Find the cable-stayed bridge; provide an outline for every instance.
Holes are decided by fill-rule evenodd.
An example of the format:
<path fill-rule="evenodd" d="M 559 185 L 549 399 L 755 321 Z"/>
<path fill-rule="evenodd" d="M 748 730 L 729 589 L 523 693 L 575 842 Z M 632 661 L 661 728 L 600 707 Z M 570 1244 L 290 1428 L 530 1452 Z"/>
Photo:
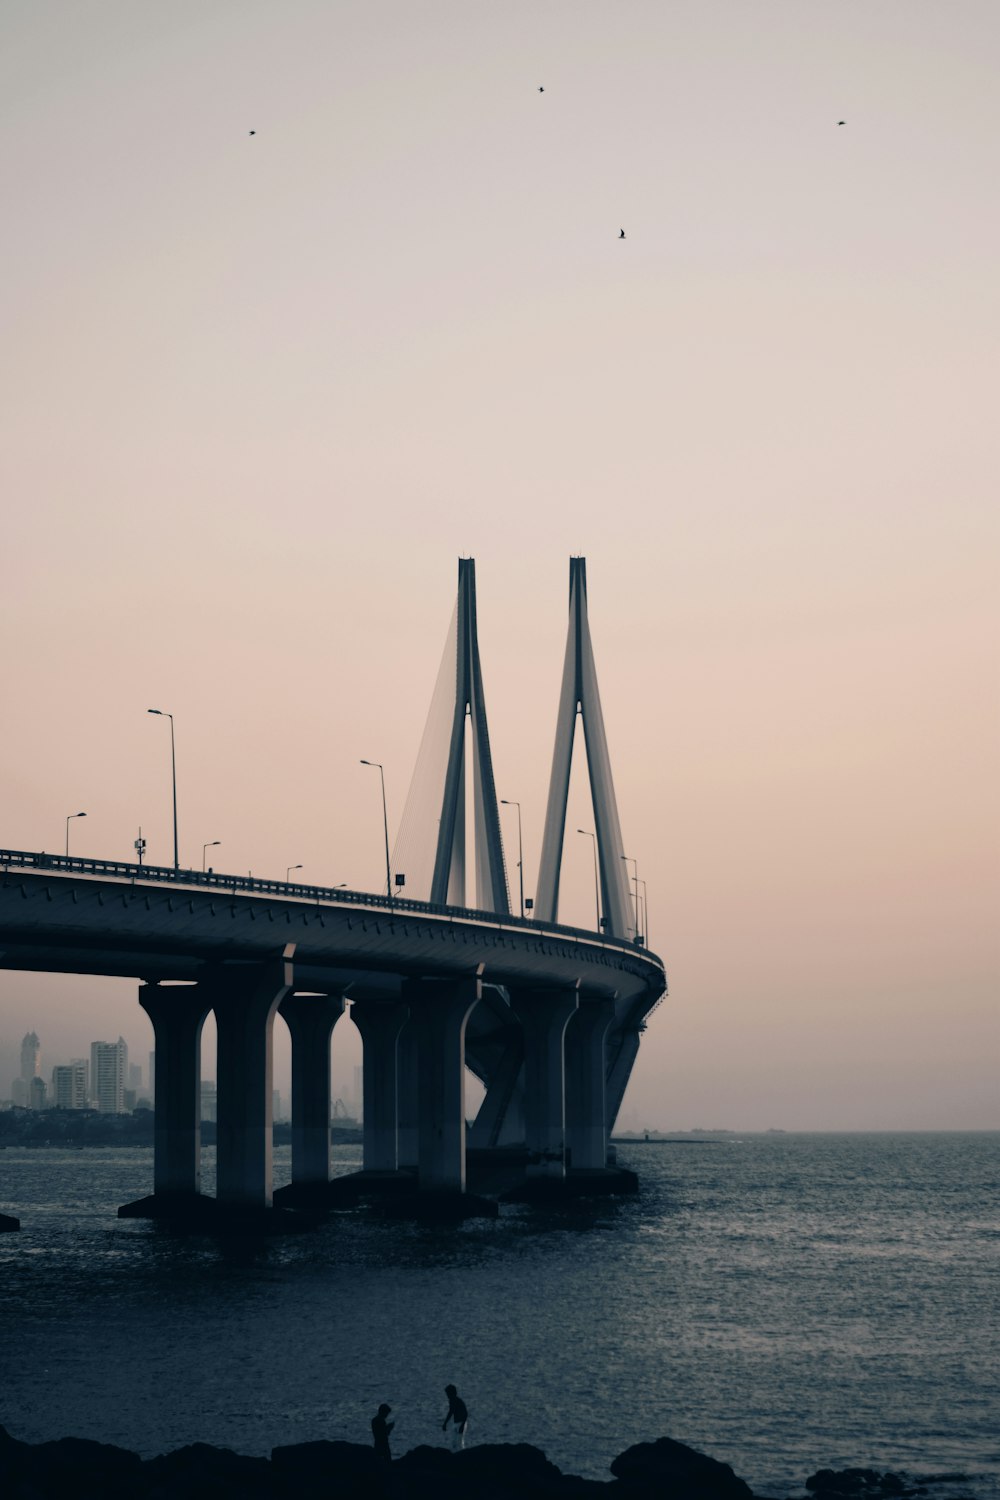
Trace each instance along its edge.
<path fill-rule="evenodd" d="M 390 871 L 386 895 L 0 849 L 0 968 L 134 977 L 154 1031 L 156 1053 L 154 1194 L 134 1209 L 154 1216 L 188 1212 L 200 1199 L 200 1044 L 203 1021 L 213 1011 L 217 1028 L 217 1204 L 238 1214 L 271 1206 L 272 1020 L 280 1012 L 291 1034 L 293 1181 L 284 1201 L 316 1200 L 330 1179 L 330 1049 L 333 1030 L 348 1003 L 363 1040 L 364 1178 L 369 1186 L 409 1183 L 423 1194 L 465 1194 L 468 1152 L 521 1161 L 526 1182 L 553 1185 L 607 1171 L 608 1142 L 649 1012 L 667 991 L 663 963 L 643 946 L 631 902 L 588 623 L 585 562 L 571 559 L 569 627 L 535 909 L 530 919 L 512 912 L 493 770 L 477 632 L 474 561 L 460 561 L 458 598 L 392 862 L 406 873 L 406 896 L 395 893 Z M 558 923 L 559 881 L 576 719 L 582 718 L 594 808 L 601 925 L 589 931 Z M 481 1079 L 486 1094 L 474 1121 L 465 1120 L 465 1065 Z"/>

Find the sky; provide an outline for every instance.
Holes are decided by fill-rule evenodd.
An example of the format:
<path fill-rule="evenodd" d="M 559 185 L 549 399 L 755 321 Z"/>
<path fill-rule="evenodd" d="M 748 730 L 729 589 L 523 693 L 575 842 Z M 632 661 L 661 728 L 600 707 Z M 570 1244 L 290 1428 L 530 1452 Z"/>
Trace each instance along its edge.
<path fill-rule="evenodd" d="M 522 801 L 527 894 L 537 874 L 566 624 L 568 556 L 586 555 L 592 632 L 626 850 L 648 885 L 650 946 L 665 958 L 671 993 L 651 1018 L 620 1118 L 630 1128 L 979 1129 L 1000 1127 L 997 601 L 998 337 L 1000 333 L 1000 10 L 993 0 L 730 0 L 268 2 L 6 0 L 0 19 L 0 477 L 1 481 L 0 846 L 61 851 L 69 812 L 75 853 L 125 859 L 141 825 L 154 863 L 172 859 L 168 727 L 148 706 L 176 715 L 181 862 L 198 867 L 205 841 L 216 869 L 378 889 L 384 867 L 379 782 L 360 757 L 384 762 L 391 828 L 398 825 L 454 601 L 458 556 L 476 557 L 481 651 L 499 796 Z M 0 973 L 0 1045 L 38 1030 L 46 1067 L 120 1031 L 143 1059 L 152 1039 L 131 981 Z M 591 816 L 578 749 L 563 875 L 562 920 L 592 925 Z M 335 1033 L 334 1080 L 361 1055 L 345 1021 Z M 279 1084 L 287 1072 L 287 1036 L 277 1036 Z"/>

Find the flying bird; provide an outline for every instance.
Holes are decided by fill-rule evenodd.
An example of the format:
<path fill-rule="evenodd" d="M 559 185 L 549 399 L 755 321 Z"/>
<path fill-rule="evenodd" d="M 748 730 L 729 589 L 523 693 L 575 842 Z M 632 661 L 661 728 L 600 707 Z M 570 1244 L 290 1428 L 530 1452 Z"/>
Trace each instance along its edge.
<path fill-rule="evenodd" d="M 249 130 L 249 134 L 251 137 L 255 135 L 257 131 L 253 130 Z"/>
<path fill-rule="evenodd" d="M 545 90 L 543 86 L 539 86 L 538 91 L 539 92 L 544 92 Z"/>
<path fill-rule="evenodd" d="M 847 123 L 846 122 L 845 120 L 840 120 L 837 122 L 838 126 L 843 126 Z"/>
<path fill-rule="evenodd" d="M 625 232 L 623 228 L 620 231 L 619 238 L 623 240 L 626 238 Z"/>

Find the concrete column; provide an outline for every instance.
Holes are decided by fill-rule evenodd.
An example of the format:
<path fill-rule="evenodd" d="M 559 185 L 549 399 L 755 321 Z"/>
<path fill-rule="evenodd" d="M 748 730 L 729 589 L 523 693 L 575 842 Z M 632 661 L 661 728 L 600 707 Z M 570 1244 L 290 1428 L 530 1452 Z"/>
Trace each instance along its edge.
<path fill-rule="evenodd" d="M 396 1171 L 398 1164 L 397 1125 L 398 1058 L 396 1045 L 408 1013 L 405 1005 L 394 1000 L 360 999 L 352 1002 L 351 1015 L 363 1039 L 363 1166 L 365 1171 Z"/>
<path fill-rule="evenodd" d="M 417 1026 L 411 1018 L 404 1025 L 398 1042 L 398 1162 L 400 1167 L 417 1169 L 419 1161 L 419 1042 Z"/>
<path fill-rule="evenodd" d="M 292 1182 L 296 1185 L 326 1184 L 330 1178 L 330 1131 L 331 1107 L 330 1050 L 333 1028 L 343 1013 L 345 1002 L 342 994 L 290 994 L 280 1002 L 279 1012 L 288 1025 L 291 1041 L 292 1104 Z"/>
<path fill-rule="evenodd" d="M 524 1054 L 522 1029 L 515 1021 L 507 1030 L 502 1057 L 493 1075 L 469 1135 L 469 1146 L 481 1149 L 493 1148 L 501 1144 L 504 1127 L 514 1124 L 514 1139 L 521 1139 L 516 1122 L 510 1119 L 519 1112 L 512 1108 L 522 1071 Z"/>
<path fill-rule="evenodd" d="M 573 988 L 520 990 L 511 992 L 511 1004 L 522 1023 L 525 1049 L 524 1079 L 525 1083 L 524 1111 L 528 1152 L 527 1177 L 564 1179 L 565 1175 L 565 1092 L 564 1037 L 566 1027 L 578 1004 L 577 987 Z"/>
<path fill-rule="evenodd" d="M 577 1012 L 568 1023 L 565 1038 L 566 1064 L 566 1112 L 567 1140 L 572 1168 L 603 1169 L 607 1164 L 606 1078 L 606 1036 L 614 1017 L 614 999 L 581 995 Z"/>
<path fill-rule="evenodd" d="M 144 984 L 139 987 L 139 1002 L 153 1024 L 155 1053 L 154 1195 L 159 1199 L 200 1193 L 200 1049 L 203 1024 L 211 1006 L 200 985 L 182 986 Z"/>
<path fill-rule="evenodd" d="M 272 1159 L 273 1103 L 273 1021 L 276 1010 L 293 985 L 293 944 L 286 945 L 282 958 L 263 965 L 232 966 L 221 970 L 204 984 L 216 1016 L 218 1033 L 217 1196 L 220 1204 L 237 1207 L 271 1207 L 273 1192 Z"/>
<path fill-rule="evenodd" d="M 606 1100 L 606 1116 L 608 1137 L 612 1133 L 623 1099 L 625 1090 L 638 1053 L 643 1026 L 633 1025 L 621 1029 L 613 1028 L 607 1041 L 608 1062 Z"/>
<path fill-rule="evenodd" d="M 464 1193 L 466 1181 L 466 1150 L 464 1038 L 467 1018 L 482 995 L 479 976 L 461 981 L 412 980 L 405 983 L 403 992 L 416 1030 L 419 1067 L 419 1187 L 421 1191 Z"/>

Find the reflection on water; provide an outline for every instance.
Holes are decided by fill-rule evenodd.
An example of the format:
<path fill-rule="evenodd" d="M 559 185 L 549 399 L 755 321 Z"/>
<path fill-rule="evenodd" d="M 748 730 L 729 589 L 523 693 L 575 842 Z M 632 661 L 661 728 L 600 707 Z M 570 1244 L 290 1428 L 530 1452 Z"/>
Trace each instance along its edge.
<path fill-rule="evenodd" d="M 754 1136 L 699 1146 L 650 1143 L 621 1149 L 620 1159 L 642 1176 L 640 1196 L 556 1211 L 509 1207 L 497 1221 L 474 1220 L 456 1229 L 374 1221 L 357 1212 L 338 1213 L 314 1233 L 248 1243 L 180 1235 L 141 1220 L 118 1221 L 115 1206 L 150 1191 L 152 1168 L 148 1150 L 7 1150 L 0 1155 L 0 1205 L 22 1217 L 22 1233 L 0 1237 L 0 1330 L 7 1378 L 0 1396 L 0 1422 L 31 1441 L 75 1432 L 152 1453 L 198 1440 L 263 1454 L 276 1444 L 323 1437 L 368 1441 L 368 1419 L 382 1399 L 394 1407 L 396 1451 L 439 1439 L 446 1383 L 454 1380 L 469 1404 L 477 1441 L 532 1441 L 566 1470 L 605 1477 L 610 1459 L 629 1443 L 668 1433 L 728 1461 L 764 1493 L 796 1493 L 814 1467 L 856 1464 L 976 1473 L 976 1494 L 1000 1493 L 995 1349 L 984 1330 L 997 1325 L 996 1135 Z M 338 1172 L 360 1166 L 359 1147 L 337 1149 Z M 276 1183 L 289 1179 L 288 1148 L 276 1151 Z M 213 1191 L 214 1160 L 205 1152 L 205 1188 Z"/>

